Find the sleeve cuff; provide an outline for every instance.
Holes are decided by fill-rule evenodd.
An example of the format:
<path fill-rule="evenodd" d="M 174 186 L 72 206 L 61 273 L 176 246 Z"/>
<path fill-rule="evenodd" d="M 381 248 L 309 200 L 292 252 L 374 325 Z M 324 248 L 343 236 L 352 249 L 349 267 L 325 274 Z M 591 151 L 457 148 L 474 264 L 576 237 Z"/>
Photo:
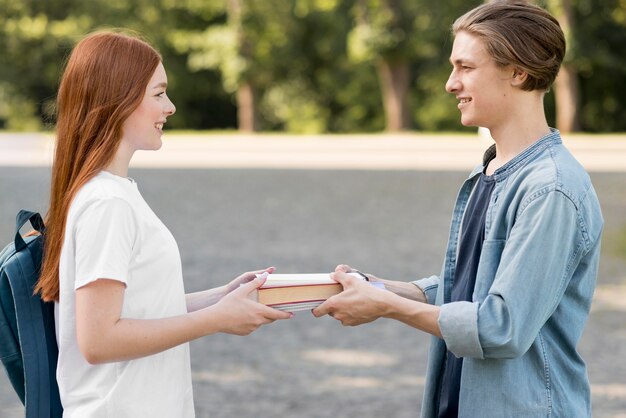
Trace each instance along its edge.
<path fill-rule="evenodd" d="M 429 304 L 434 305 L 435 303 L 437 291 L 439 283 L 439 276 L 431 276 L 429 277 L 414 281 L 412 283 L 423 291 Z"/>
<path fill-rule="evenodd" d="M 441 333 L 448 350 L 458 357 L 484 358 L 484 354 L 479 340 L 477 319 L 478 317 L 478 303 L 466 302 L 455 302 L 444 304 L 440 308 L 440 312 L 438 321 Z"/>
<path fill-rule="evenodd" d="M 74 286 L 74 290 L 78 290 L 78 289 L 96 281 L 100 279 L 105 279 L 118 281 L 122 283 L 127 287 L 127 280 L 126 273 L 122 272 L 106 272 L 102 271 L 98 273 L 94 272 L 89 273 L 82 277 L 76 279 Z"/>

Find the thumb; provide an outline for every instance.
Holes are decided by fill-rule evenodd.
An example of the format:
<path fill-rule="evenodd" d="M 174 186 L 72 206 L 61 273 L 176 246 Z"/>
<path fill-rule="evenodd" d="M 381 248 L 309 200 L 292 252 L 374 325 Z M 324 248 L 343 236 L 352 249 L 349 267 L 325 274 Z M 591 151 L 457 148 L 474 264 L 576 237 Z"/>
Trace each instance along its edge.
<path fill-rule="evenodd" d="M 259 288 L 266 282 L 267 278 L 267 273 L 263 273 L 263 274 L 258 275 L 255 279 L 240 286 L 240 291 L 246 294 L 248 294 L 255 290 Z"/>
<path fill-rule="evenodd" d="M 343 264 L 341 264 L 337 266 L 336 265 L 335 272 L 343 272 L 347 273 L 352 271 L 352 269 L 349 265 Z"/>
<path fill-rule="evenodd" d="M 356 279 L 345 272 L 341 271 L 337 271 L 333 273 L 331 273 L 330 277 L 337 282 L 341 284 L 344 288 L 348 285 L 352 283 Z"/>

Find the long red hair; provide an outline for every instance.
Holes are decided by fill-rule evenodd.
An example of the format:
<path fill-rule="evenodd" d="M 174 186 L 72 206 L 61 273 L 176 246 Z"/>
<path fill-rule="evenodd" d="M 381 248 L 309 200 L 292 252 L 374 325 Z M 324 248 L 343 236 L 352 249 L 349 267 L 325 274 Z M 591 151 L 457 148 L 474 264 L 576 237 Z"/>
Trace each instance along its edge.
<path fill-rule="evenodd" d="M 41 276 L 34 290 L 46 301 L 59 301 L 59 261 L 65 233 L 66 220 L 72 200 L 81 187 L 112 161 L 121 141 L 123 123 L 140 104 L 144 96 L 147 84 L 161 60 L 159 53 L 147 43 L 131 35 L 108 31 L 93 33 L 82 40 L 74 47 L 62 76 L 57 98 L 56 143 L 52 171 L 50 205 L 46 218 L 46 230 L 44 238 L 44 255 Z"/>

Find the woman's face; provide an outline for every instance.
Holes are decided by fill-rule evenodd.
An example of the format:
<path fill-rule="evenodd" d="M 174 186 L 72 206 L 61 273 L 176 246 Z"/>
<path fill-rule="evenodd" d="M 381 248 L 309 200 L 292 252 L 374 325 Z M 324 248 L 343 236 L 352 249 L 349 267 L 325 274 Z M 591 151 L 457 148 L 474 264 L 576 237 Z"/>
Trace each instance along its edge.
<path fill-rule="evenodd" d="M 175 113 L 176 109 L 166 94 L 167 82 L 167 76 L 163 64 L 159 63 L 147 85 L 144 97 L 141 103 L 126 120 L 123 125 L 123 134 L 122 141 L 129 147 L 131 152 L 138 150 L 158 150 L 162 144 L 161 138 L 163 131 L 163 126 L 166 122 L 167 117 Z"/>
<path fill-rule="evenodd" d="M 513 74 L 513 68 L 498 66 L 488 53 L 481 39 L 468 33 L 461 31 L 455 37 L 450 59 L 453 68 L 446 85 L 446 91 L 455 95 L 459 101 L 458 108 L 461 113 L 461 121 L 463 125 L 484 127 L 492 129 L 506 122 L 510 114 L 510 106 L 514 96 L 511 82 Z"/>

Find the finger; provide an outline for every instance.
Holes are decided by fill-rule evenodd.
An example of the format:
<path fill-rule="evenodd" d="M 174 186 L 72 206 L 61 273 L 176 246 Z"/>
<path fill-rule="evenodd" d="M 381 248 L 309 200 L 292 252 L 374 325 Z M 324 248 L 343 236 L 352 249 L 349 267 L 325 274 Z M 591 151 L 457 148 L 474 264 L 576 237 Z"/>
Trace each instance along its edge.
<path fill-rule="evenodd" d="M 266 273 L 270 274 L 274 272 L 276 268 L 272 266 L 273 267 L 268 267 L 264 269 L 250 272 L 250 274 L 255 275 L 259 275 L 265 273 Z"/>
<path fill-rule="evenodd" d="M 263 311 L 263 315 L 268 321 L 272 322 L 276 320 L 287 319 L 293 317 L 293 313 L 285 311 L 283 311 L 270 307 L 263 305 L 264 306 Z"/>
<path fill-rule="evenodd" d="M 239 284 L 244 284 L 249 282 L 255 279 L 258 275 L 254 273 L 250 272 L 248 272 L 239 276 L 236 280 L 238 280 Z"/>
<path fill-rule="evenodd" d="M 251 287 L 252 285 L 253 289 L 257 289 L 261 287 L 266 282 L 268 275 L 267 273 L 262 273 L 261 275 L 257 276 L 257 278 L 251 282 Z"/>
<path fill-rule="evenodd" d="M 348 273 L 352 271 L 352 268 L 348 265 L 344 264 L 340 264 L 335 268 L 335 272 L 343 272 Z"/>
<path fill-rule="evenodd" d="M 272 309 L 273 313 L 272 311 L 271 317 L 272 321 L 277 320 L 291 319 L 294 315 L 292 312 L 282 311 L 276 309 Z"/>
<path fill-rule="evenodd" d="M 252 271 L 241 274 L 238 278 L 239 279 L 244 282 L 248 282 L 263 274 L 270 274 L 274 272 L 275 271 L 275 267 L 270 267 L 260 270 Z"/>
<path fill-rule="evenodd" d="M 327 301 L 312 310 L 312 314 L 316 317 L 320 317 L 330 313 L 330 306 Z"/>
<path fill-rule="evenodd" d="M 358 279 L 348 275 L 347 272 L 339 271 L 335 271 L 337 272 L 331 273 L 330 277 L 337 282 L 341 284 L 344 288 L 352 283 Z"/>
<path fill-rule="evenodd" d="M 247 295 L 253 291 L 261 287 L 265 282 L 267 278 L 267 275 L 263 274 L 263 275 L 259 276 L 253 280 L 244 284 L 242 284 L 238 290 L 239 291 Z"/>

